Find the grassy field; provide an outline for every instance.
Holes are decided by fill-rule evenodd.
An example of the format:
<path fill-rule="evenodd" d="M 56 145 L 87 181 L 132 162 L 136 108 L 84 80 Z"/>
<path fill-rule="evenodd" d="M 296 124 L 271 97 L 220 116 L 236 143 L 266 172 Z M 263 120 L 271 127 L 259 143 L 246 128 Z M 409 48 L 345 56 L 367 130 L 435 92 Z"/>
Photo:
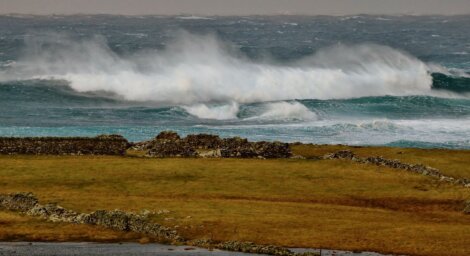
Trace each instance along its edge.
<path fill-rule="evenodd" d="M 139 212 L 145 209 L 153 211 L 168 209 L 170 213 L 154 216 L 155 220 L 176 229 L 186 238 L 211 238 L 215 240 L 239 240 L 293 247 L 328 248 L 414 255 L 470 255 L 470 216 L 462 213 L 464 201 L 470 199 L 470 189 L 439 182 L 428 177 L 376 166 L 359 164 L 344 160 L 318 160 L 200 159 L 154 159 L 134 157 L 83 156 L 0 156 L 0 193 L 24 191 L 34 192 L 42 202 L 56 202 L 67 208 L 85 212 L 101 209 L 118 209 Z M 135 234 L 126 234 L 83 225 L 49 223 L 7 212 L 0 212 L 0 240 L 97 241 L 147 241 L 145 237 Z M 440 169 L 448 175 L 470 178 L 470 151 L 423 150 L 387 148 L 351 148 L 358 154 L 366 156 L 380 155 L 413 163 L 423 163 Z M 294 152 L 306 156 L 319 156 L 345 147 L 339 146 L 294 146 Z"/>

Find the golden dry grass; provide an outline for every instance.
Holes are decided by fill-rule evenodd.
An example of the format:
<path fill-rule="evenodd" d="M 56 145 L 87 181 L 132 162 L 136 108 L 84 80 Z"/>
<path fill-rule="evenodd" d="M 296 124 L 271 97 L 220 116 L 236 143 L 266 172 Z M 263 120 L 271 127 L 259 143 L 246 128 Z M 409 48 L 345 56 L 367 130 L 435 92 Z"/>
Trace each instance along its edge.
<path fill-rule="evenodd" d="M 12 212 L 0 211 L 0 241 L 51 241 L 58 242 L 81 241 L 109 242 L 130 241 L 140 241 L 147 238 L 143 235 L 130 232 L 119 232 L 94 226 L 63 223 L 58 223 L 46 222 L 40 219 L 17 214 Z"/>
<path fill-rule="evenodd" d="M 34 192 L 44 202 L 56 202 L 65 207 L 84 212 L 100 209 L 120 209 L 137 212 L 146 209 L 156 211 L 167 208 L 172 213 L 155 217 L 155 220 L 176 228 L 187 238 L 211 238 L 217 240 L 247 240 L 259 243 L 269 243 L 284 246 L 364 250 L 415 255 L 470 255 L 470 216 L 462 214 L 463 201 L 470 199 L 470 189 L 437 182 L 431 178 L 390 169 L 338 160 L 321 160 L 189 159 L 153 159 L 133 157 L 53 156 L 0 156 L 0 193 L 27 191 Z M 313 155 L 335 150 L 330 147 L 303 146 L 294 150 L 298 153 Z M 466 175 L 466 166 L 470 163 L 468 159 L 454 165 L 456 174 Z M 82 240 L 98 240 L 110 234 L 90 233 L 83 232 Z M 0 233 L 21 234 L 26 232 L 19 228 L 0 229 Z M 53 233 L 58 229 L 57 224 L 43 224 L 40 229 Z M 31 234 L 43 234 L 35 225 L 25 225 Z M 0 214 L 0 223 L 6 218 Z M 450 150 L 446 157 L 453 158 Z M 123 235 L 121 240 L 130 240 Z"/>

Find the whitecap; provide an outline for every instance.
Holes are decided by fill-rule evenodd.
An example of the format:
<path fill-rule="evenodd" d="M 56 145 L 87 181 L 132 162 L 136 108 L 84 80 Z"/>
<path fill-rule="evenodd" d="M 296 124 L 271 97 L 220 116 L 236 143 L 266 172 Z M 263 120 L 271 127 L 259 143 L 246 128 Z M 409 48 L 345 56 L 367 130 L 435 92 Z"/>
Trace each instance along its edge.
<path fill-rule="evenodd" d="M 218 105 L 198 104 L 190 106 L 183 106 L 183 109 L 190 114 L 199 118 L 203 119 L 224 120 L 237 119 L 237 114 L 239 110 L 239 105 L 234 102 L 230 103 L 232 104 Z"/>
<path fill-rule="evenodd" d="M 17 65 L 6 71 L 0 71 L 0 80 L 51 79 L 66 80 L 75 91 L 82 92 L 105 91 L 133 101 L 150 101 L 162 104 L 187 106 L 212 102 L 235 102 L 239 104 L 300 99 L 335 99 L 390 95 L 398 96 L 411 95 L 435 95 L 431 89 L 432 81 L 428 65 L 403 52 L 384 46 L 366 44 L 351 46 L 340 45 L 321 50 L 312 55 L 291 63 L 276 63 L 265 61 L 255 62 L 243 56 L 236 47 L 219 41 L 216 37 L 209 35 L 197 35 L 182 33 L 175 41 L 168 43 L 164 50 L 146 50 L 130 56 L 120 56 L 111 49 L 104 38 L 98 37 L 92 40 L 76 41 L 61 35 L 32 36 L 25 38 L 26 48 L 22 57 L 17 60 Z M 47 50 L 37 51 L 44 44 L 55 45 Z"/>
<path fill-rule="evenodd" d="M 260 106 L 261 110 L 261 114 L 253 117 L 246 118 L 246 120 L 251 120 L 255 119 L 264 120 L 289 121 L 313 121 L 318 119 L 317 115 L 300 102 L 295 101 L 293 102 L 276 102 L 266 103 Z"/>

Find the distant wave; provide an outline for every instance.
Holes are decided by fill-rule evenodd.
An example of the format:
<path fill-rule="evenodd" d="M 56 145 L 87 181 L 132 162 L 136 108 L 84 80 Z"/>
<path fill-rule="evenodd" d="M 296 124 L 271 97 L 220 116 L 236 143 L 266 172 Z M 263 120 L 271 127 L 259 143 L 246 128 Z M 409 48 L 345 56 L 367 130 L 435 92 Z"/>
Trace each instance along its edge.
<path fill-rule="evenodd" d="M 202 16 L 196 16 L 192 15 L 194 16 L 178 16 L 177 19 L 188 20 L 215 20 L 215 18 Z"/>

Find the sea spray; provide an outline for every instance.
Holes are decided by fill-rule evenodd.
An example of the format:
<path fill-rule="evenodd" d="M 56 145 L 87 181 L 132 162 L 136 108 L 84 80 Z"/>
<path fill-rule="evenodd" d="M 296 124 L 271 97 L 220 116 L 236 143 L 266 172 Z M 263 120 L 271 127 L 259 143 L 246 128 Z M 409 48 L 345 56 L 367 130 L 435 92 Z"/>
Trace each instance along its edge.
<path fill-rule="evenodd" d="M 135 53 L 128 56 L 119 56 L 110 49 L 103 37 L 96 37 L 92 40 L 74 41 L 62 35 L 53 35 L 32 39 L 26 43 L 25 53 L 14 66 L 1 74 L 1 80 L 16 79 L 45 79 L 66 80 L 73 89 L 79 92 L 103 91 L 113 93 L 127 100 L 138 101 L 149 101 L 173 105 L 188 105 L 212 102 L 228 102 L 247 103 L 301 99 L 331 99 L 389 95 L 429 95 L 436 94 L 431 90 L 432 80 L 425 63 L 404 53 L 385 46 L 373 45 L 337 46 L 318 51 L 316 54 L 288 63 L 274 63 L 250 60 L 230 46 L 226 45 L 213 36 L 184 33 L 166 49 Z"/>

